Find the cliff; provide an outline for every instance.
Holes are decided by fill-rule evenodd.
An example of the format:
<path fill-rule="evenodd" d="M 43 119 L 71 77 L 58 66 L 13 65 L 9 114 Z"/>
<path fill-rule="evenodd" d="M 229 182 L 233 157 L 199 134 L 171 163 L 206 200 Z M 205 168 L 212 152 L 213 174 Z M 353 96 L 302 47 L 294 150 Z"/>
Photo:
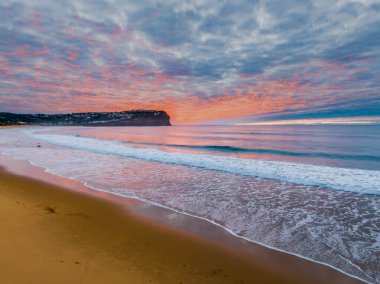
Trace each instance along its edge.
<path fill-rule="evenodd" d="M 50 126 L 54 125 L 69 126 L 170 126 L 170 117 L 165 111 L 145 110 L 130 110 L 132 111 L 114 112 L 92 112 L 82 113 L 60 114 L 24 114 L 4 113 L 0 113 L 0 126 L 11 125 L 46 125 Z"/>

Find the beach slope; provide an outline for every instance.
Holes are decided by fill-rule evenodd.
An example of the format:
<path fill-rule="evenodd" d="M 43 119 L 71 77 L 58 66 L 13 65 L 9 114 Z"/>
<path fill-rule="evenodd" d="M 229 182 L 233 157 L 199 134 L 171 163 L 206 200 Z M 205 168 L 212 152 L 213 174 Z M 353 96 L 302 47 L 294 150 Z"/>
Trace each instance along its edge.
<path fill-rule="evenodd" d="M 1 278 L 3 283 L 217 283 L 301 283 L 295 279 L 276 274 L 269 268 L 251 261 L 211 243 L 141 220 L 111 202 L 28 178 L 14 175 L 0 169 L 0 256 Z"/>

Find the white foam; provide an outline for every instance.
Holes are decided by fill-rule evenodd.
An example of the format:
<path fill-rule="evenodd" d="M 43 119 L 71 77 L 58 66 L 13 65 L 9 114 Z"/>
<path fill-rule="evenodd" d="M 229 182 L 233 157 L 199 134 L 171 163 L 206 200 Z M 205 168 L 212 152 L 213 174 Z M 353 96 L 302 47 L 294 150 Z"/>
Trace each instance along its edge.
<path fill-rule="evenodd" d="M 55 145 L 103 154 L 114 155 L 172 164 L 182 165 L 243 175 L 279 180 L 298 184 L 327 187 L 332 189 L 349 191 L 368 194 L 380 194 L 380 171 L 331 167 L 288 162 L 238 158 L 236 157 L 223 157 L 204 154 L 169 152 L 157 149 L 145 149 L 130 147 L 117 141 L 113 141 L 67 135 L 47 134 L 36 133 L 36 130 L 26 129 L 22 131 L 27 134 L 32 138 L 37 139 Z"/>

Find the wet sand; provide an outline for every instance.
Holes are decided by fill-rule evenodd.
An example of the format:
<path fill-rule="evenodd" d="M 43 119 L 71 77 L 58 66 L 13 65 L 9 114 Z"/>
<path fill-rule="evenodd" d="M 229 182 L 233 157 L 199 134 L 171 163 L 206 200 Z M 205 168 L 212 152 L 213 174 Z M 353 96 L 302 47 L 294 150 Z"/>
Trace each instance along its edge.
<path fill-rule="evenodd" d="M 139 202 L 128 206 L 111 198 L 106 194 L 98 193 L 94 195 L 79 191 L 68 190 L 64 178 L 53 178 L 56 185 L 9 173 L 0 169 L 0 256 L 1 278 L 4 283 L 361 283 L 330 268 L 292 256 L 260 247 L 247 247 L 243 242 L 224 235 L 221 229 L 211 228 L 209 224 L 198 224 L 193 231 L 210 228 L 216 238 L 220 235 L 220 241 L 211 241 L 180 230 L 175 226 L 171 228 L 149 215 L 165 214 L 165 212 L 142 210 Z M 33 170 L 40 171 L 37 167 L 28 167 Z M 228 243 L 230 248 L 222 245 Z M 144 211 L 137 215 L 136 211 Z M 247 248 L 247 253 L 241 252 Z M 250 248 L 254 253 L 248 253 Z M 190 224 L 188 219 L 186 227 Z"/>

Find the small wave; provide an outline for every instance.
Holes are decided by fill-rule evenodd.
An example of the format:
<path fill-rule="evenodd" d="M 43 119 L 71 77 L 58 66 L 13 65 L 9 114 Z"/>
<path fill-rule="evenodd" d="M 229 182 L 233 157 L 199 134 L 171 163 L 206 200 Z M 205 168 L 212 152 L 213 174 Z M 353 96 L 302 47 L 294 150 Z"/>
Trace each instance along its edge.
<path fill-rule="evenodd" d="M 376 161 L 380 161 L 380 156 L 364 155 L 340 154 L 339 153 L 329 154 L 331 153 L 309 152 L 295 152 L 279 150 L 272 149 L 256 148 L 248 148 L 231 146 L 211 145 L 195 145 L 173 144 L 152 143 L 146 142 L 140 142 L 136 143 L 131 141 L 125 141 L 130 144 L 167 147 L 182 148 L 203 150 L 219 152 L 232 153 L 248 153 L 265 154 L 282 156 L 303 157 L 323 158 L 336 159 L 353 160 Z"/>
<path fill-rule="evenodd" d="M 380 171 L 343 168 L 311 165 L 307 164 L 239 158 L 235 157 L 217 156 L 205 154 L 170 152 L 157 149 L 128 147 L 117 141 L 113 141 L 90 138 L 78 137 L 67 135 L 49 135 L 37 134 L 32 130 L 25 130 L 23 131 L 33 138 L 41 140 L 56 145 L 75 149 L 103 154 L 119 156 L 180 165 L 227 172 L 237 174 L 279 180 L 298 184 L 320 186 L 338 190 L 343 190 L 371 194 L 380 194 Z"/>
<path fill-rule="evenodd" d="M 273 132 L 264 132 L 266 131 L 260 132 L 241 132 L 233 131 L 225 132 L 219 131 L 221 132 L 212 132 L 212 134 L 232 135 L 237 135 L 256 136 L 310 136 L 310 133 L 291 133 Z M 200 132 L 198 133 L 202 133 L 204 132 Z"/>

